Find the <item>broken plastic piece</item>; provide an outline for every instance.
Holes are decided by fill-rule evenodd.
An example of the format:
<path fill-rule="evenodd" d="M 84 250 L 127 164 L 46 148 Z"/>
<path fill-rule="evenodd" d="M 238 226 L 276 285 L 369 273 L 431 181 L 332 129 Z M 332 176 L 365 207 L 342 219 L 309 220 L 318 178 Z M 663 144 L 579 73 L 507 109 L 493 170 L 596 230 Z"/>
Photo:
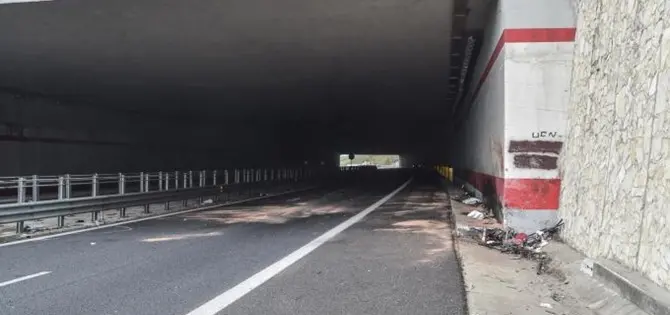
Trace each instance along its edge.
<path fill-rule="evenodd" d="M 485 215 L 481 212 L 477 210 L 473 210 L 467 215 L 468 217 L 480 220 L 484 218 Z"/>
<path fill-rule="evenodd" d="M 463 200 L 462 203 L 468 205 L 476 205 L 481 203 L 481 200 L 477 198 L 473 197 L 469 197 L 469 198 Z"/>

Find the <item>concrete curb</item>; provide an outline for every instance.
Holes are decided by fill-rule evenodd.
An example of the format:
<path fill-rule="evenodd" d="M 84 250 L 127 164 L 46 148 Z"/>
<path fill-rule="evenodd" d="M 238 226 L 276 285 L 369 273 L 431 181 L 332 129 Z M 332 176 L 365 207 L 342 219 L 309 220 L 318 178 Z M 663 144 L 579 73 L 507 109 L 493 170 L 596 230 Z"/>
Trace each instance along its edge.
<path fill-rule="evenodd" d="M 592 268 L 593 276 L 600 281 L 605 283 L 621 295 L 646 312 L 652 315 L 670 315 L 670 293 L 644 277 L 626 269 L 626 268 L 614 262 L 602 260 L 593 261 Z"/>
<path fill-rule="evenodd" d="M 467 285 L 465 278 L 463 258 L 462 252 L 460 248 L 460 239 L 461 234 L 460 230 L 464 227 L 459 227 L 456 222 L 456 218 L 454 214 L 453 200 L 452 200 L 447 188 L 448 184 L 445 179 L 441 178 L 440 181 L 441 190 L 447 195 L 447 199 L 449 203 L 449 208 L 448 217 L 449 225 L 452 231 L 451 236 L 452 242 L 452 246 L 454 250 L 459 269 L 461 273 L 462 289 L 463 296 L 465 300 L 465 304 L 464 313 L 466 315 L 470 314 L 470 299 L 468 298 Z"/>
<path fill-rule="evenodd" d="M 628 300 L 629 296 L 623 294 L 619 294 L 595 277 L 593 270 L 593 263 L 589 264 L 583 262 L 589 260 L 566 244 L 556 241 L 546 247 L 546 253 L 549 258 L 545 271 L 546 277 L 552 278 L 560 287 L 559 292 L 566 292 L 573 301 L 573 304 L 562 304 L 570 310 L 558 314 L 565 314 L 582 315 L 586 314 L 609 315 L 613 314 L 630 315 L 649 315 Z M 458 216 L 456 202 L 450 198 L 451 211 L 450 216 L 453 232 L 453 245 L 463 277 L 468 314 L 477 315 L 479 311 L 483 314 L 496 314 L 495 306 L 486 301 L 490 296 L 483 296 L 481 291 L 475 295 L 469 290 L 480 288 L 483 280 L 475 275 L 468 275 L 471 269 L 464 265 L 471 262 L 472 258 L 464 256 L 475 253 L 470 251 L 469 246 L 476 243 L 479 238 L 479 233 L 474 230 Z M 450 183 L 442 180 L 442 188 L 448 191 Z M 498 311 L 509 310 L 507 305 L 500 305 Z M 659 314 L 670 315 L 670 313 L 649 313 L 654 315 Z M 495 298 L 495 293 L 484 293 L 490 295 Z M 546 282 L 550 289 L 552 282 Z M 523 300 L 522 294 L 516 297 Z"/>

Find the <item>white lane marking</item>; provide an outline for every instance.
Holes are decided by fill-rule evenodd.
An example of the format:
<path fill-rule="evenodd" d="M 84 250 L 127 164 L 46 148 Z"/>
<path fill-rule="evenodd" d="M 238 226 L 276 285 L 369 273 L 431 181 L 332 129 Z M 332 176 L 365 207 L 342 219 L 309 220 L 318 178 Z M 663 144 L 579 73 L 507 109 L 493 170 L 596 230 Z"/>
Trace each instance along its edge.
<path fill-rule="evenodd" d="M 69 235 L 82 233 L 122 225 L 172 216 L 188 213 L 207 210 L 210 209 L 244 203 L 252 201 L 267 199 L 273 197 L 310 190 L 316 187 L 308 187 L 310 188 L 299 189 L 281 193 L 257 197 L 236 201 L 228 203 L 218 204 L 202 207 L 192 209 L 184 210 L 158 215 L 135 219 L 88 228 L 76 230 L 48 235 L 4 243 L 0 244 L 1 247 L 16 245 L 24 243 L 50 239 Z"/>
<path fill-rule="evenodd" d="M 41 2 L 50 2 L 53 0 L 0 0 L 0 4 L 7 4 L 22 3 Z"/>
<path fill-rule="evenodd" d="M 213 315 L 223 310 L 234 302 L 250 292 L 278 274 L 328 241 L 340 233 L 359 221 L 393 197 L 407 186 L 413 179 L 409 179 L 399 187 L 381 199 L 359 213 L 343 222 L 290 254 L 269 266 L 228 290 L 190 312 L 186 315 Z"/>
<path fill-rule="evenodd" d="M 51 273 L 51 271 L 43 271 L 37 273 L 21 277 L 11 280 L 0 283 L 0 287 L 2 287 L 13 284 L 19 282 L 27 280 L 41 276 L 46 275 Z"/>

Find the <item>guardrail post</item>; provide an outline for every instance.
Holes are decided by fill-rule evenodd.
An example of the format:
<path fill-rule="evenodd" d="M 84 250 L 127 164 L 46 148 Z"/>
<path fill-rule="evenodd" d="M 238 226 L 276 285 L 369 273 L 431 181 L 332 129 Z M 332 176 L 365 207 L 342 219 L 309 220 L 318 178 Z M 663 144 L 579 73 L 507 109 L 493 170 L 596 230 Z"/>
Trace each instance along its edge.
<path fill-rule="evenodd" d="M 17 203 L 24 203 L 25 201 L 25 178 L 21 177 L 20 176 L 17 180 Z"/>
<path fill-rule="evenodd" d="M 165 185 L 164 187 L 166 191 L 169 190 L 170 176 L 170 175 L 167 171 L 165 174 L 164 182 L 165 180 Z M 165 201 L 165 206 L 164 206 L 166 211 L 169 210 L 170 206 L 170 202 L 168 200 L 166 203 Z"/>
<path fill-rule="evenodd" d="M 150 174 L 148 171 L 147 173 L 143 175 L 145 176 L 143 184 L 144 184 L 144 192 L 147 193 L 150 191 Z M 150 213 L 150 204 L 147 204 L 143 205 L 143 212 L 147 214 Z"/>
<path fill-rule="evenodd" d="M 33 175 L 32 178 L 32 201 L 34 202 L 39 201 L 39 194 L 40 190 L 39 183 L 39 179 L 37 175 Z"/>
<path fill-rule="evenodd" d="M 58 200 L 62 200 L 65 199 L 65 180 L 64 176 L 59 176 L 58 179 Z M 65 223 L 65 216 L 58 216 L 57 219 L 57 227 L 60 228 L 64 227 Z"/>
<path fill-rule="evenodd" d="M 91 196 L 93 197 L 97 197 L 98 195 L 99 183 L 98 174 L 96 173 L 97 174 L 93 174 L 91 181 Z M 100 211 L 93 211 L 91 215 L 91 220 L 94 222 L 98 220 L 100 215 Z"/>
<path fill-rule="evenodd" d="M 205 186 L 206 178 L 206 172 L 205 170 L 201 170 L 199 173 L 199 187 L 201 188 Z M 203 200 L 203 196 L 199 196 L 198 199 L 198 203 L 201 204 L 202 204 Z"/>
<path fill-rule="evenodd" d="M 145 192 L 145 188 L 144 181 L 145 179 L 144 172 L 140 172 L 139 179 L 140 192 Z"/>
<path fill-rule="evenodd" d="M 217 185 L 217 172 L 218 174 L 217 170 L 215 170 L 213 171 L 212 180 L 212 185 L 215 186 Z"/>
<path fill-rule="evenodd" d="M 158 189 L 159 191 L 163 191 L 163 173 L 164 172 L 160 171 L 158 173 Z"/>
<path fill-rule="evenodd" d="M 146 173 L 145 175 L 145 179 L 144 183 L 145 187 L 144 192 L 149 192 L 150 190 L 150 173 Z"/>
<path fill-rule="evenodd" d="M 189 171 L 189 176 L 188 174 L 189 180 L 189 188 L 193 188 L 193 171 Z"/>
<path fill-rule="evenodd" d="M 174 179 L 175 189 L 179 189 L 179 171 L 175 171 L 174 175 L 175 177 Z"/>
<path fill-rule="evenodd" d="M 21 177 L 20 176 L 17 180 L 17 203 L 24 203 L 25 201 L 25 178 Z M 20 221 L 16 223 L 16 233 L 19 234 L 23 232 L 24 230 L 24 221 Z"/>
<path fill-rule="evenodd" d="M 191 173 L 191 171 L 187 172 L 184 172 L 183 177 L 183 188 L 189 188 L 188 182 L 188 178 Z M 188 199 L 186 199 L 182 201 L 183 208 L 184 207 L 186 207 L 188 203 Z"/>
<path fill-rule="evenodd" d="M 224 185 L 228 185 L 229 183 L 229 172 L 228 170 L 224 170 Z"/>
<path fill-rule="evenodd" d="M 119 172 L 118 177 L 118 194 L 120 195 L 124 195 L 125 193 L 126 184 L 125 175 Z M 119 209 L 119 216 L 123 218 L 124 217 L 126 217 L 126 209 L 127 208 L 123 207 Z"/>
<path fill-rule="evenodd" d="M 71 178 L 70 174 L 66 174 L 65 177 L 65 197 L 66 199 L 70 199 L 72 196 L 71 182 Z"/>

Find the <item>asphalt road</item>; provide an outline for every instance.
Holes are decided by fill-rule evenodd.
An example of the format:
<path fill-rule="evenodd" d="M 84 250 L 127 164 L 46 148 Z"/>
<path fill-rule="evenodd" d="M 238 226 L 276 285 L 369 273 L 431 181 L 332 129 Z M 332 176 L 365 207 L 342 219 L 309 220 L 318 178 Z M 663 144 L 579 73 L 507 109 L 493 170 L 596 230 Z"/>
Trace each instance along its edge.
<path fill-rule="evenodd" d="M 184 315 L 213 299 L 347 220 L 388 194 L 407 178 L 389 175 L 373 180 L 359 181 L 343 189 L 323 189 L 226 208 L 152 220 L 0 248 L 0 314 L 167 314 Z M 447 217 L 446 197 L 420 181 L 416 181 L 364 218 L 221 310 L 219 314 L 463 314 L 465 305 L 461 276 L 452 246 Z"/>

